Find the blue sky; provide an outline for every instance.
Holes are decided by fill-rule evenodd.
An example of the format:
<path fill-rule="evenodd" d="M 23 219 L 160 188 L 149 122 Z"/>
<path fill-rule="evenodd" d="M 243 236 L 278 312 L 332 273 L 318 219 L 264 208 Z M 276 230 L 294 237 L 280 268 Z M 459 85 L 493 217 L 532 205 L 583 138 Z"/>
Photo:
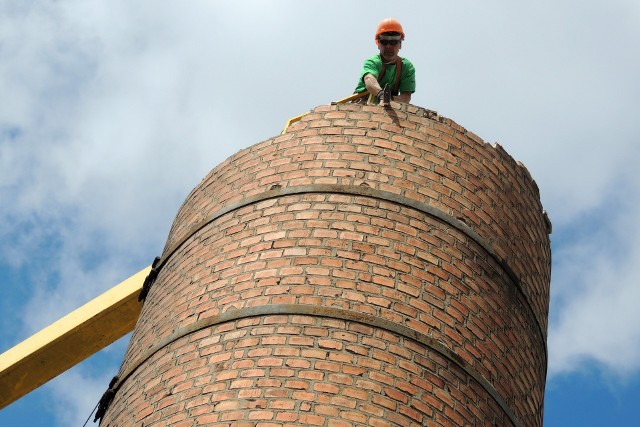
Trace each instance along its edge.
<path fill-rule="evenodd" d="M 640 3 L 634 0 L 538 2 L 476 1 L 397 1 L 392 13 L 388 2 L 201 1 L 45 0 L 0 0 L 0 310 L 0 353 L 148 265 L 161 251 L 173 218 L 186 195 L 215 166 L 239 150 L 277 135 L 288 118 L 351 94 L 364 58 L 375 53 L 373 33 L 380 19 L 393 15 L 403 23 L 407 37 L 400 54 L 412 60 L 417 70 L 417 90 L 411 102 L 451 118 L 489 142 L 498 142 L 517 160 L 525 164 L 540 187 L 542 202 L 553 223 L 553 265 L 549 333 L 549 364 L 545 410 L 545 426 L 637 426 L 636 406 L 640 398 L 640 224 L 640 179 L 636 171 L 640 152 L 640 54 Z M 120 364 L 127 342 L 123 339 L 0 412 L 0 426 L 82 426 Z"/>

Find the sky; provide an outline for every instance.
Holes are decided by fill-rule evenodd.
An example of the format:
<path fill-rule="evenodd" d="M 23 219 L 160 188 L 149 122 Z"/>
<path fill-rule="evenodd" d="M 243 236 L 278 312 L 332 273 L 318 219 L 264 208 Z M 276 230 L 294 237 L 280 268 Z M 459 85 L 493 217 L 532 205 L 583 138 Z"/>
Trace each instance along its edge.
<path fill-rule="evenodd" d="M 418 86 L 411 103 L 439 112 L 491 143 L 496 142 L 527 167 L 540 189 L 542 203 L 553 224 L 551 300 L 548 335 L 549 360 L 545 402 L 545 426 L 636 426 L 640 384 L 640 178 L 636 169 L 640 153 L 640 4 L 637 0 L 443 1 L 317 1 L 19 0 L 0 0 L 0 353 L 150 264 L 161 253 L 172 221 L 185 197 L 211 169 L 239 150 L 278 135 L 289 118 L 352 94 L 365 58 L 376 53 L 374 34 L 378 21 L 391 16 L 401 20 L 407 37 L 400 53 L 415 63 Z M 121 364 L 127 342 L 127 336 L 1 411 L 0 426 L 82 426 Z"/>

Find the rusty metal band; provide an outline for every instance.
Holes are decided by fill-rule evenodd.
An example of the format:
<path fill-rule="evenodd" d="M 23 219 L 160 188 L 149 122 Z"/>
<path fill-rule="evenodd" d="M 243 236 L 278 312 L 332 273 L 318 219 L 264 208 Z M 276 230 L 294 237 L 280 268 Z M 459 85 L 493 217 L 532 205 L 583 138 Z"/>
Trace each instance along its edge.
<path fill-rule="evenodd" d="M 200 222 L 193 224 L 181 239 L 165 250 L 163 256 L 157 261 L 157 270 L 161 269 L 168 260 L 184 243 L 210 223 L 224 215 L 249 205 L 270 199 L 286 196 L 315 193 L 322 194 L 337 194 L 368 197 L 406 206 L 436 218 L 457 229 L 480 245 L 501 267 L 513 283 L 518 293 L 536 324 L 541 344 L 544 349 L 544 356 L 545 360 L 544 367 L 546 377 L 548 350 L 543 327 L 534 312 L 530 302 L 523 291 L 521 281 L 506 261 L 501 259 L 487 242 L 476 232 L 462 221 L 430 205 L 390 192 L 376 189 L 366 186 L 358 186 L 323 184 L 313 184 L 300 186 L 276 188 L 244 199 L 221 208 Z"/>
<path fill-rule="evenodd" d="M 230 322 L 247 318 L 271 315 L 304 315 L 336 319 L 358 323 L 384 330 L 417 342 L 436 352 L 461 369 L 480 385 L 494 400 L 501 408 L 515 427 L 521 427 L 522 425 L 506 402 L 489 381 L 452 350 L 439 341 L 413 329 L 376 316 L 344 309 L 306 305 L 292 304 L 274 304 L 233 310 L 229 310 L 222 314 L 201 319 L 185 327 L 175 331 L 142 354 L 125 372 L 119 373 L 119 380 L 112 389 L 116 393 L 123 383 L 143 364 L 157 352 L 181 338 L 203 329 Z"/>

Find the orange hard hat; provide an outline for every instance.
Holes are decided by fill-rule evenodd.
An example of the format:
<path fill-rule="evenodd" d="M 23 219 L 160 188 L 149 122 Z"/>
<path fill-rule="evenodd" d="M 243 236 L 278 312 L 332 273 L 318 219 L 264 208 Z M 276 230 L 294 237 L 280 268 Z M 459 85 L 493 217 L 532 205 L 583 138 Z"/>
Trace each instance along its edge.
<path fill-rule="evenodd" d="M 376 33 L 376 43 L 378 43 L 378 39 L 380 34 L 388 32 L 396 32 L 401 34 L 401 40 L 404 40 L 405 36 L 402 26 L 398 20 L 392 18 L 388 18 L 381 21 L 377 28 Z"/>

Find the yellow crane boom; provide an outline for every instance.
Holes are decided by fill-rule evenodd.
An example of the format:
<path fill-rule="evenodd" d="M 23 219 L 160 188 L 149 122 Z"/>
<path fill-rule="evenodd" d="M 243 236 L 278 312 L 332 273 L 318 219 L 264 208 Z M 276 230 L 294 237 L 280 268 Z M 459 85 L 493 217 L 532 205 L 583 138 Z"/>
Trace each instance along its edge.
<path fill-rule="evenodd" d="M 142 302 L 137 300 L 145 279 L 151 269 L 149 266 L 57 321 L 0 355 L 0 409 L 5 407 L 133 330 L 142 308 Z"/>

